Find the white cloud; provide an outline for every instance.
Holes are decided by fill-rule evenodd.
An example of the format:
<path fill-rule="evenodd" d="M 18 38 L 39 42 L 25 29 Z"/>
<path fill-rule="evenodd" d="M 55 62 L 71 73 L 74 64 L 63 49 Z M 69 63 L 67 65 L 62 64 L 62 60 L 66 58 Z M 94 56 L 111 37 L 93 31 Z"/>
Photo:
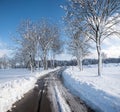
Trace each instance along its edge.
<path fill-rule="evenodd" d="M 103 46 L 107 45 L 105 46 L 110 46 L 111 44 L 110 39 L 105 39 L 103 44 L 105 45 Z"/>
<path fill-rule="evenodd" d="M 114 37 L 110 39 L 106 39 L 103 44 L 104 44 L 102 49 L 102 53 L 103 52 L 107 54 L 107 57 L 111 57 L 118 58 L 120 55 L 120 38 L 118 38 Z"/>
<path fill-rule="evenodd" d="M 75 58 L 72 56 L 72 55 L 64 53 L 57 55 L 56 56 L 56 60 L 71 60 Z"/>
<path fill-rule="evenodd" d="M 112 46 L 104 50 L 101 50 L 108 55 L 106 56 L 108 57 L 113 57 L 118 58 L 120 55 L 120 46 Z"/>
<path fill-rule="evenodd" d="M 8 56 L 11 52 L 11 50 L 5 49 L 0 49 L 0 57 L 4 57 L 2 56 L 7 55 Z"/>
<path fill-rule="evenodd" d="M 104 46 L 109 47 L 113 45 L 116 46 L 120 46 L 120 38 L 116 37 L 112 37 L 112 38 L 105 39 L 103 42 L 103 49 L 104 47 Z"/>
<path fill-rule="evenodd" d="M 0 40 L 0 57 L 4 56 L 5 55 L 10 56 L 11 50 L 10 51 L 7 47 L 7 44 L 3 42 Z"/>
<path fill-rule="evenodd" d="M 106 53 L 108 58 L 118 58 L 120 55 L 120 38 L 118 38 L 112 37 L 114 38 L 107 39 L 106 38 L 102 44 L 102 52 Z M 93 58 L 94 59 L 95 58 L 96 60 L 97 56 L 97 52 L 96 49 L 92 49 L 94 50 L 91 50 L 91 54 L 85 58 Z"/>

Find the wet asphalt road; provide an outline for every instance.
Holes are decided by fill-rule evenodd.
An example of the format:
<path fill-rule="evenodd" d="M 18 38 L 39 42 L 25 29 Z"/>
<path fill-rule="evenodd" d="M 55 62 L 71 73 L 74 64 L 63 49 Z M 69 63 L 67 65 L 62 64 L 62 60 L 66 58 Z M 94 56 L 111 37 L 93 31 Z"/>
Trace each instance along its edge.
<path fill-rule="evenodd" d="M 62 69 L 55 72 L 50 73 L 45 76 L 41 77 L 36 83 L 37 86 L 33 87 L 35 88 L 31 90 L 27 93 L 26 93 L 22 99 L 18 101 L 14 104 L 12 109 L 6 112 L 61 112 L 61 108 L 57 98 L 57 94 L 55 94 L 54 89 L 56 85 L 59 89 L 59 91 L 62 96 L 65 99 L 71 110 L 71 112 L 94 112 L 94 110 L 93 110 L 89 107 L 80 99 L 79 99 L 75 96 L 70 93 L 68 89 L 65 88 L 61 80 L 61 74 L 64 69 Z M 51 89 L 53 89 L 53 90 L 50 94 Z"/>
<path fill-rule="evenodd" d="M 50 101 L 49 100 L 47 96 L 47 88 L 45 84 L 46 84 L 45 79 L 46 75 L 45 77 L 40 78 L 37 82 L 36 84 L 39 86 L 35 86 L 35 88 L 31 90 L 27 93 L 25 94 L 24 98 L 23 98 L 19 101 L 18 101 L 14 104 L 12 109 L 7 112 L 52 112 L 51 109 Z"/>

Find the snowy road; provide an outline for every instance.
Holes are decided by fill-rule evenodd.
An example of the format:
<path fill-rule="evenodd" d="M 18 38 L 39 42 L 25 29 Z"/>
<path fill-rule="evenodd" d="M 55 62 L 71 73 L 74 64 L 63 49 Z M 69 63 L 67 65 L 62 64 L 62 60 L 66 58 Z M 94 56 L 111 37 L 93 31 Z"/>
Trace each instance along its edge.
<path fill-rule="evenodd" d="M 50 77 L 47 78 L 48 82 L 48 86 L 49 98 L 52 103 L 52 108 L 53 106 L 52 110 L 53 108 L 52 112 L 95 112 L 90 108 L 81 100 L 77 97 L 72 95 L 67 88 L 65 88 L 62 82 L 62 77 L 61 72 L 62 74 L 62 70 L 60 71 L 58 71 L 51 74 Z"/>
<path fill-rule="evenodd" d="M 43 77 L 38 80 L 35 88 L 25 95 L 25 97 L 19 101 L 15 103 L 11 111 L 12 112 L 93 112 L 93 110 L 88 107 L 85 103 L 78 98 L 74 96 L 70 93 L 68 89 L 66 89 L 62 83 L 61 73 L 63 70 L 63 69 L 61 70 L 57 70 L 56 72 L 52 72 L 49 74 Z M 10 112 L 9 110 L 8 112 Z"/>

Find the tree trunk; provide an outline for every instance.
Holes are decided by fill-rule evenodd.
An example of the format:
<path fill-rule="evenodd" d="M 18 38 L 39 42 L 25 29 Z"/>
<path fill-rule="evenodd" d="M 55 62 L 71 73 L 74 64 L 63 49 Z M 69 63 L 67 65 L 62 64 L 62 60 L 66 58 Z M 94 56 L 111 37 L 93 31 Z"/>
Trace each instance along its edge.
<path fill-rule="evenodd" d="M 96 45 L 98 56 L 98 76 L 101 76 L 102 75 L 101 71 L 102 73 L 101 69 L 102 71 L 102 58 L 101 53 L 102 55 L 101 50 L 101 38 L 99 34 L 99 27 L 97 27 L 96 36 Z"/>
<path fill-rule="evenodd" d="M 46 64 L 45 68 L 47 71 L 48 67 L 48 62 L 46 57 L 45 64 L 46 62 L 45 66 Z"/>
<path fill-rule="evenodd" d="M 30 69 L 32 73 L 34 71 L 33 64 L 32 56 L 30 54 Z"/>
<path fill-rule="evenodd" d="M 43 67 L 45 71 L 46 68 L 46 58 L 44 56 L 43 61 Z"/>
<path fill-rule="evenodd" d="M 33 68 L 31 60 L 30 62 L 30 68 L 31 72 L 33 72 Z"/>
<path fill-rule="evenodd" d="M 43 59 L 43 66 L 44 70 L 47 70 L 48 69 L 48 65 L 46 55 L 45 55 Z"/>
<path fill-rule="evenodd" d="M 97 46 L 98 59 L 98 76 L 101 76 L 102 75 L 101 71 L 102 73 L 102 63 L 101 50 L 101 46 Z"/>
<path fill-rule="evenodd" d="M 53 68 L 55 68 L 55 55 L 53 53 Z"/>
<path fill-rule="evenodd" d="M 81 57 L 80 60 L 80 71 L 83 71 L 82 59 Z"/>
<path fill-rule="evenodd" d="M 80 56 L 81 51 L 80 53 L 78 49 L 77 63 L 79 70 L 82 71 L 83 70 L 82 61 L 82 56 Z"/>
<path fill-rule="evenodd" d="M 40 63 L 39 58 L 37 64 L 38 70 L 40 70 Z"/>
<path fill-rule="evenodd" d="M 77 65 L 80 71 L 82 70 L 81 67 L 81 62 L 79 57 L 77 57 Z"/>

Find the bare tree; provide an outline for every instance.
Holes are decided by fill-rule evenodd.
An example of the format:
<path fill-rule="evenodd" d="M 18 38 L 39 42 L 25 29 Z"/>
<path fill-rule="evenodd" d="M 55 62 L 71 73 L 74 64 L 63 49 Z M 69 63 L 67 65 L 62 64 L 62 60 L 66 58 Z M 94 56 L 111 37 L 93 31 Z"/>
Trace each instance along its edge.
<path fill-rule="evenodd" d="M 34 24 L 29 20 L 25 20 L 27 21 L 23 21 L 20 25 L 18 29 L 18 32 L 19 36 L 16 40 L 19 45 L 18 50 L 20 51 L 16 53 L 20 55 L 22 60 L 24 60 L 25 64 L 26 62 L 27 67 L 28 67 L 32 70 L 30 71 L 34 71 L 35 65 L 35 61 L 36 47 L 37 37 L 36 33 L 35 24 Z"/>
<path fill-rule="evenodd" d="M 87 32 L 84 33 L 92 40 L 96 43 L 96 47 L 98 56 L 98 74 L 100 77 L 101 73 L 102 66 L 101 49 L 101 45 L 104 40 L 112 35 L 114 36 L 114 34 L 117 35 L 119 35 L 119 31 L 115 28 L 116 25 L 120 23 L 120 0 L 70 0 L 68 4 L 69 5 L 64 6 L 64 8 L 66 11 L 66 16 L 70 18 L 70 19 L 77 18 L 79 21 L 80 23 L 82 20 L 83 27 L 85 27 L 87 31 Z"/>
<path fill-rule="evenodd" d="M 85 35 L 81 35 L 83 34 L 79 31 L 75 32 L 72 34 L 69 42 L 68 45 L 69 48 L 68 48 L 72 55 L 76 57 L 77 61 L 78 68 L 82 71 L 83 69 L 82 62 L 85 56 L 88 55 L 89 51 L 90 44 L 89 46 L 88 39 L 87 41 L 85 37 L 83 36 Z"/>
<path fill-rule="evenodd" d="M 55 56 L 55 52 L 56 54 L 58 49 L 59 51 L 60 43 L 59 45 L 60 40 L 59 36 L 60 38 L 60 36 L 58 27 L 54 24 L 47 21 L 47 20 L 44 19 L 40 21 L 39 26 L 39 32 L 40 30 L 39 37 L 40 37 L 38 41 L 39 41 L 39 44 L 40 48 L 39 46 L 41 53 L 41 61 L 42 59 L 44 69 L 47 69 L 48 67 L 47 58 L 48 60 L 48 54 L 50 51 L 50 49 Z"/>
<path fill-rule="evenodd" d="M 52 60 L 51 58 L 51 64 L 54 69 L 55 65 L 55 58 L 56 54 L 60 54 L 62 51 L 63 42 L 62 41 L 60 37 L 60 32 L 58 26 L 56 25 L 53 30 L 54 30 L 54 38 L 51 45 L 51 50 L 50 50 L 52 57 L 51 56 Z"/>
<path fill-rule="evenodd" d="M 47 58 L 48 52 L 49 50 L 53 39 L 52 38 L 51 32 L 51 28 L 49 24 L 45 21 L 40 21 L 40 36 L 39 43 L 41 51 L 41 59 L 43 63 L 43 67 L 44 69 L 48 69 L 48 65 L 47 60 L 48 56 Z"/>
<path fill-rule="evenodd" d="M 40 58 L 44 69 L 48 69 L 48 58 L 49 58 L 48 54 L 51 50 L 53 54 L 54 51 L 54 55 L 59 52 L 60 46 L 60 36 L 58 26 L 44 19 L 43 19 L 38 22 L 33 22 L 29 20 L 23 21 L 22 24 L 20 24 L 18 31 L 19 36 L 18 37 L 16 40 L 19 45 L 18 44 L 17 54 L 20 56 L 16 56 L 23 61 L 25 66 L 29 67 L 32 70 L 30 71 L 34 71 L 34 70 L 36 66 L 36 61 L 38 61 L 38 69 L 40 64 Z"/>
<path fill-rule="evenodd" d="M 65 17 L 64 19 L 66 27 L 66 34 L 67 34 L 69 38 L 68 41 L 69 39 L 68 44 L 68 49 L 72 55 L 76 57 L 77 61 L 78 68 L 82 71 L 83 69 L 82 62 L 85 56 L 89 54 L 89 47 L 90 49 L 89 38 L 85 35 L 84 31 L 85 33 L 85 30 L 82 24 L 82 20 L 80 24 L 79 20 L 76 18 L 72 18 L 72 19 L 68 17 Z"/>

